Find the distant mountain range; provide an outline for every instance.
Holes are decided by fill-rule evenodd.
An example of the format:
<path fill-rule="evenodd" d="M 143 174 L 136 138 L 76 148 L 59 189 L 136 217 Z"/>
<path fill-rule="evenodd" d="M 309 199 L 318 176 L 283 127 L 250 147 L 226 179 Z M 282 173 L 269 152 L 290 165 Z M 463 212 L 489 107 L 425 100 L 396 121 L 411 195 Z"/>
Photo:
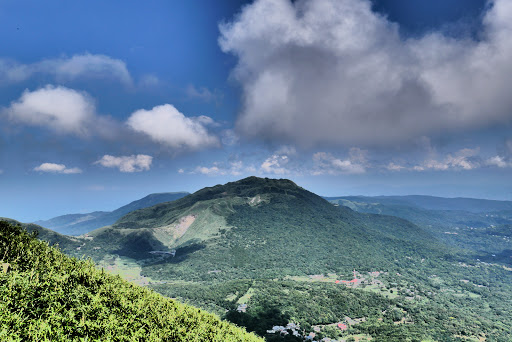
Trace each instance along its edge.
<path fill-rule="evenodd" d="M 428 196 L 379 196 L 375 197 L 355 196 L 342 196 L 340 197 L 325 197 L 332 203 L 348 207 L 358 212 L 375 214 L 390 215 L 403 218 L 418 225 L 449 245 L 465 249 L 471 255 L 476 259 L 492 262 L 499 261 L 512 266 L 512 246 L 509 238 L 512 234 L 512 201 L 502 201 L 466 198 L 444 198 Z"/>
<path fill-rule="evenodd" d="M 48 220 L 40 220 L 33 223 L 63 234 L 70 235 L 81 235 L 89 232 L 95 229 L 115 223 L 119 218 L 132 211 L 165 202 L 173 201 L 190 194 L 186 192 L 170 192 L 166 193 L 159 193 L 151 194 L 141 199 L 134 201 L 111 212 L 98 211 L 84 214 L 71 214 L 59 216 Z"/>
<path fill-rule="evenodd" d="M 384 205 L 391 205 L 395 206 L 399 205 L 431 210 L 456 210 L 477 213 L 500 211 L 512 210 L 512 201 L 507 201 L 467 198 L 448 198 L 431 196 L 417 195 L 409 195 L 405 196 L 350 196 L 328 197 L 323 197 L 328 201 L 350 206 L 351 202 L 371 204 L 378 203 Z"/>

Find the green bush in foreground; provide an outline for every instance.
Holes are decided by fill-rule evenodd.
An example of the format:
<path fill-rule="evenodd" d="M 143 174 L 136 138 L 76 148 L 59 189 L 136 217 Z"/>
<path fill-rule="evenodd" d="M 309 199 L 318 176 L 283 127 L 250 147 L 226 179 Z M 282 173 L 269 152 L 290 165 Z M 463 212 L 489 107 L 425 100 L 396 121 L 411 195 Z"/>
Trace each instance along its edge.
<path fill-rule="evenodd" d="M 9 264 L 9 270 L 0 268 L 0 341 L 261 341 L 263 340 L 204 311 L 181 304 L 148 290 L 129 283 L 117 276 L 113 276 L 96 269 L 92 262 L 79 260 L 65 256 L 57 249 L 35 238 L 35 234 L 29 234 L 19 226 L 15 226 L 0 220 L 0 256 L 2 264 Z"/>

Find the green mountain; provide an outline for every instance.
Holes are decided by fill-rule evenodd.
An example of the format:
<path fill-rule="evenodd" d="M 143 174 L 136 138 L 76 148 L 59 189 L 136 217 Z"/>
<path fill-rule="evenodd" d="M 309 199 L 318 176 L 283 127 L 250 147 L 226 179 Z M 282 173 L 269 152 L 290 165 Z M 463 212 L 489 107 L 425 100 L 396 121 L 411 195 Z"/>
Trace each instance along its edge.
<path fill-rule="evenodd" d="M 512 300 L 512 269 L 502 264 L 477 261 L 463 249 L 448 243 L 433 231 L 398 217 L 358 212 L 344 206 L 335 205 L 287 180 L 266 179 L 250 177 L 240 181 L 209 187 L 175 201 L 130 212 L 112 225 L 90 232 L 80 252 L 93 258 L 104 268 L 149 287 L 169 297 L 204 308 L 263 336 L 269 341 L 283 341 L 281 334 L 272 331 L 272 327 L 291 324 L 285 339 L 301 341 L 310 333 L 315 333 L 315 341 L 325 337 L 348 340 L 397 341 L 503 341 L 512 339 L 512 311 L 509 304 Z M 338 329 L 338 324 L 346 325 L 346 330 Z M 293 328 L 293 324 L 300 324 L 300 329 Z"/>
<path fill-rule="evenodd" d="M 159 193 L 151 194 L 141 199 L 134 201 L 111 212 L 98 211 L 84 214 L 71 214 L 59 216 L 48 220 L 44 220 L 36 221 L 35 224 L 48 228 L 60 233 L 68 235 L 81 235 L 89 232 L 95 229 L 112 224 L 126 214 L 132 211 L 165 202 L 173 201 L 189 194 L 185 192 L 172 192 L 170 193 Z"/>
<path fill-rule="evenodd" d="M 91 254 L 101 258 L 104 252 L 121 255 L 139 260 L 151 259 L 151 252 L 176 250 L 175 256 L 161 272 L 159 265 L 145 266 L 144 271 L 152 277 L 181 277 L 185 279 L 204 280 L 221 277 L 226 279 L 287 276 L 339 271 L 349 271 L 355 268 L 368 270 L 390 266 L 390 260 L 410 254 L 426 257 L 434 253 L 442 258 L 444 251 L 432 236 L 408 221 L 388 216 L 361 214 L 344 207 L 336 207 L 320 197 L 299 187 L 289 180 L 278 180 L 250 177 L 240 181 L 204 189 L 176 201 L 157 205 L 129 213 L 110 227 L 105 227 L 89 233 L 94 239 L 83 248 Z M 212 277 L 213 270 L 222 270 Z M 279 262 L 280 268 L 272 267 Z"/>
<path fill-rule="evenodd" d="M 68 257 L 46 243 L 35 239 L 20 226 L 14 226 L 5 221 L 0 221 L 0 251 L 2 267 L 0 271 L 0 340 L 5 341 L 220 341 L 261 341 L 261 339 L 210 314 L 161 296 L 152 291 L 136 286 L 96 268 L 92 263 Z"/>
<path fill-rule="evenodd" d="M 419 208 L 429 210 L 451 210 L 464 211 L 474 213 L 481 213 L 486 212 L 512 210 L 512 201 L 505 201 L 469 198 L 447 198 L 431 196 L 415 195 L 409 195 L 405 196 L 351 196 L 329 197 L 323 197 L 332 202 L 342 202 L 344 201 L 370 204 L 377 203 L 384 205 L 399 206 L 405 206 Z"/>
<path fill-rule="evenodd" d="M 453 199 L 423 196 L 368 197 L 358 196 L 328 198 L 332 203 L 347 206 L 358 212 L 391 215 L 406 219 L 418 225 L 449 245 L 463 249 L 474 259 L 490 262 L 501 262 L 508 265 L 512 265 L 512 216 L 510 210 L 502 210 L 512 202 L 471 199 Z M 446 204 L 446 209 L 431 209 L 434 208 L 442 208 Z"/>

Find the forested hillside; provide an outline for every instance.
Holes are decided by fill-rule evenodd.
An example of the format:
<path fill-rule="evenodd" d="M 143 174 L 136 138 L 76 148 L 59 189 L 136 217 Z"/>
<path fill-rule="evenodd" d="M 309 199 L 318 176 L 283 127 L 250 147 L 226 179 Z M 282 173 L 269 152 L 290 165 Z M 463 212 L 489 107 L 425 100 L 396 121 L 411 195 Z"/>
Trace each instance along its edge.
<path fill-rule="evenodd" d="M 239 181 L 203 189 L 179 200 L 131 212 L 113 225 L 91 232 L 79 252 L 91 256 L 104 267 L 150 287 L 170 297 L 205 308 L 272 340 L 282 339 L 279 332 L 269 332 L 276 326 L 299 325 L 300 329 L 287 329 L 287 339 L 300 340 L 309 336 L 318 341 L 322 337 L 379 341 L 503 341 L 511 338 L 512 325 L 510 303 L 512 299 L 512 269 L 501 264 L 478 261 L 460 248 L 447 243 L 432 231 L 397 217 L 357 212 L 342 206 L 336 206 L 290 181 L 250 177 Z M 339 324 L 348 328 L 341 331 Z"/>
<path fill-rule="evenodd" d="M 64 255 L 57 249 L 35 238 L 36 233 L 29 234 L 20 226 L 14 226 L 5 221 L 0 221 L 0 251 L 2 266 L 0 273 L 0 341 L 220 341 L 257 341 L 261 339 L 204 311 L 184 305 L 121 279 L 96 268 L 92 262 L 79 260 Z"/>

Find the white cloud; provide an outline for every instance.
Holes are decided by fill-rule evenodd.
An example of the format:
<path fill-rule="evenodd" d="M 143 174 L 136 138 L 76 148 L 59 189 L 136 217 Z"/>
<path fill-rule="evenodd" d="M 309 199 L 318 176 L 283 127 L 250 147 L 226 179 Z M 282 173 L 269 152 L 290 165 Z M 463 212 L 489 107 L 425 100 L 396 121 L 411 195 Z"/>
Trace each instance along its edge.
<path fill-rule="evenodd" d="M 248 137 L 281 142 L 298 143 L 306 146 L 335 143 L 347 145 L 395 143 L 437 132 L 479 127 L 508 120 L 512 117 L 512 99 L 510 95 L 512 67 L 512 7 L 509 0 L 494 0 L 483 18 L 483 30 L 480 41 L 464 38 L 458 39 L 447 37 L 438 32 L 432 32 L 422 37 L 404 39 L 400 37 L 398 26 L 372 11 L 372 3 L 367 0 L 256 0 L 230 23 L 221 25 L 220 45 L 223 51 L 236 55 L 239 61 L 232 75 L 243 87 L 243 107 L 237 122 L 237 131 Z"/>
<path fill-rule="evenodd" d="M 88 131 L 88 127 L 95 119 L 95 107 L 94 102 L 88 94 L 64 87 L 48 85 L 43 88 L 33 91 L 25 90 L 21 96 L 17 101 L 11 103 L 10 107 L 3 110 L 11 120 L 31 125 L 48 127 L 58 132 L 65 133 L 72 133 L 80 135 L 85 135 Z"/>
<path fill-rule="evenodd" d="M 114 168 L 118 168 L 120 172 L 125 172 L 129 173 L 134 172 L 138 172 L 150 169 L 152 163 L 153 157 L 148 155 L 138 154 L 140 155 L 123 156 L 117 157 L 109 155 L 105 155 L 100 159 L 93 164 L 99 164 L 105 167 Z"/>
<path fill-rule="evenodd" d="M 289 159 L 287 155 L 274 154 L 263 162 L 260 167 L 264 173 L 281 175 L 291 173 L 286 167 L 289 161 Z"/>
<path fill-rule="evenodd" d="M 205 175 L 212 175 L 225 174 L 225 171 L 221 171 L 217 166 L 207 167 L 198 166 L 195 170 L 194 174 L 195 173 L 197 173 Z"/>
<path fill-rule="evenodd" d="M 35 171 L 50 173 L 71 174 L 75 174 L 82 173 L 82 170 L 76 167 L 72 168 L 67 168 L 64 164 L 48 163 L 42 163 L 42 164 L 38 166 L 33 169 Z"/>
<path fill-rule="evenodd" d="M 36 74 L 45 74 L 54 76 L 57 81 L 62 82 L 78 79 L 89 79 L 93 78 L 108 79 L 114 79 L 128 86 L 132 85 L 133 81 L 127 69 L 125 62 L 103 55 L 85 53 L 76 55 L 69 58 L 64 58 L 48 59 L 31 64 L 22 64 L 12 60 L 0 59 L 0 82 L 20 82 L 26 80 Z"/>
<path fill-rule="evenodd" d="M 440 171 L 453 170 L 451 169 L 460 170 L 470 170 L 482 167 L 481 157 L 480 159 L 479 154 L 479 148 L 472 149 L 466 148 L 458 151 L 454 154 L 448 154 L 443 160 L 439 160 L 432 158 L 425 160 L 422 165 L 417 165 L 413 167 L 413 170 L 418 171 L 433 170 Z"/>
<path fill-rule="evenodd" d="M 487 165 L 494 166 L 496 166 L 500 168 L 503 168 L 511 166 L 511 163 L 507 162 L 504 157 L 499 156 L 495 156 L 490 158 L 486 161 Z"/>
<path fill-rule="evenodd" d="M 164 144 L 173 148 L 180 148 L 199 149 L 214 146 L 219 146 L 219 139 L 208 132 L 207 126 L 214 124 L 212 119 L 206 116 L 194 117 L 187 117 L 170 104 L 166 104 L 154 107 L 150 110 L 146 110 L 142 109 L 132 113 L 127 122 L 128 126 L 134 130 L 145 134 L 155 141 Z"/>
<path fill-rule="evenodd" d="M 315 175 L 329 174 L 333 175 L 340 174 L 358 174 L 365 173 L 367 165 L 366 157 L 367 151 L 356 148 L 351 148 L 349 158 L 345 159 L 340 159 L 333 156 L 332 154 L 324 152 L 318 152 L 313 155 L 313 160 L 316 164 L 312 173 Z"/>
<path fill-rule="evenodd" d="M 227 175 L 227 174 L 237 176 L 241 175 L 243 172 L 247 172 L 248 170 L 246 167 L 245 169 L 242 161 L 234 161 L 236 162 L 231 162 L 226 166 L 219 163 L 214 163 L 212 167 L 199 166 L 189 173 L 196 174 L 201 174 L 210 176 Z M 182 174 L 185 171 L 181 169 L 179 169 L 183 171 Z"/>
<path fill-rule="evenodd" d="M 404 169 L 405 169 L 405 167 L 401 165 L 391 162 L 385 166 L 386 169 L 390 171 L 400 171 Z"/>

